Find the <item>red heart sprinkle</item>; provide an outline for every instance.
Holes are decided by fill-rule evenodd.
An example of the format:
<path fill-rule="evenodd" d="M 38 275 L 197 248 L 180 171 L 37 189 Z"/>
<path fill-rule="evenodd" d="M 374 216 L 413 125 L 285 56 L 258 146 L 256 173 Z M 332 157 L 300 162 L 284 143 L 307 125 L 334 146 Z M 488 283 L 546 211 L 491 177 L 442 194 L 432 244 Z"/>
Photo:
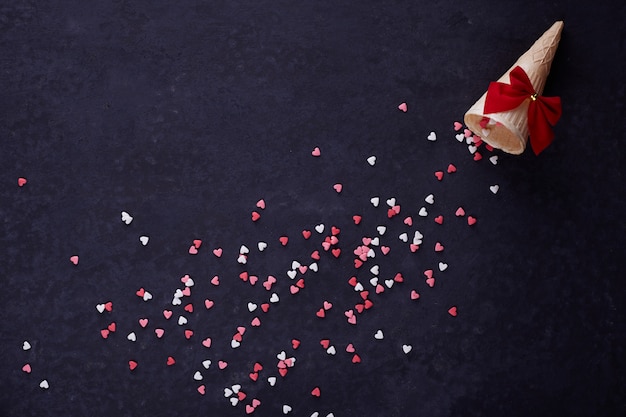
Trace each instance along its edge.
<path fill-rule="evenodd" d="M 361 290 L 360 295 L 363 300 L 366 300 L 367 299 L 369 295 L 369 291 L 368 291 L 364 290 L 366 291 L 362 291 Z"/>
<path fill-rule="evenodd" d="M 311 258 L 315 260 L 320 260 L 320 254 L 318 250 L 315 250 L 313 253 L 312 251 Z"/>
<path fill-rule="evenodd" d="M 328 349 L 330 345 L 330 340 L 328 339 L 323 339 L 319 341 L 321 345 L 324 349 Z"/>
<path fill-rule="evenodd" d="M 245 282 L 248 280 L 249 276 L 247 271 L 243 271 L 243 272 L 239 274 L 239 278 Z"/>
<path fill-rule="evenodd" d="M 411 252 L 415 252 L 419 249 L 419 245 L 411 244 L 409 244 Z"/>
<path fill-rule="evenodd" d="M 279 240 L 282 245 L 282 246 L 286 246 L 288 242 L 288 238 L 287 236 L 283 236 L 279 238 Z"/>
<path fill-rule="evenodd" d="M 256 382 L 258 378 L 258 374 L 257 372 L 253 372 L 249 374 L 249 376 L 251 380 Z"/>
<path fill-rule="evenodd" d="M 356 225 L 360 224 L 360 223 L 362 219 L 363 218 L 359 215 L 355 215 L 352 217 L 355 224 Z"/>
<path fill-rule="evenodd" d="M 137 292 L 136 290 L 136 295 L 143 298 L 143 297 L 145 293 L 145 292 L 144 288 L 140 288 Z"/>
<path fill-rule="evenodd" d="M 255 363 L 253 368 L 254 372 L 261 372 L 259 371 L 263 370 L 263 366 L 258 362 Z"/>
<path fill-rule="evenodd" d="M 113 307 L 113 303 L 109 301 L 110 302 L 105 303 L 105 310 L 111 312 Z"/>
<path fill-rule="evenodd" d="M 342 249 L 337 248 L 333 248 L 335 249 L 331 249 L 333 250 L 331 251 L 334 257 L 337 258 L 340 256 L 341 250 Z"/>
<path fill-rule="evenodd" d="M 27 179 L 22 177 L 18 178 L 18 185 L 19 187 L 23 187 L 27 182 Z"/>
<path fill-rule="evenodd" d="M 363 304 L 356 304 L 355 307 L 356 311 L 360 314 L 365 310 L 365 305 Z"/>
<path fill-rule="evenodd" d="M 352 363 L 356 364 L 361 362 L 361 359 L 359 355 L 355 353 L 353 356 L 352 361 Z"/>
<path fill-rule="evenodd" d="M 394 278 L 394 281 L 397 282 L 401 283 L 404 280 L 402 275 L 401 273 L 397 273 Z"/>
<path fill-rule="evenodd" d="M 301 342 L 299 341 L 301 340 L 296 339 L 292 339 L 292 347 L 294 350 L 298 348 L 299 347 Z"/>
<path fill-rule="evenodd" d="M 184 333 L 187 340 L 188 338 L 188 340 L 193 336 L 194 332 L 192 330 L 188 329 L 186 329 Z"/>
<path fill-rule="evenodd" d="M 370 309 L 374 305 L 372 301 L 368 299 L 364 301 L 364 305 L 365 309 Z"/>
<path fill-rule="evenodd" d="M 456 169 L 455 165 L 451 164 L 450 163 L 447 169 L 448 174 L 455 173 L 457 169 Z"/>
<path fill-rule="evenodd" d="M 331 234 L 334 236 L 336 236 L 340 234 L 340 229 L 334 226 L 332 226 L 331 229 Z"/>
<path fill-rule="evenodd" d="M 232 340 L 239 342 L 241 342 L 243 340 L 243 336 L 239 333 L 235 333 L 232 338 Z"/>
<path fill-rule="evenodd" d="M 436 171 L 434 175 L 436 176 L 439 181 L 441 181 L 443 178 L 444 173 L 441 171 Z"/>
<path fill-rule="evenodd" d="M 311 231 L 309 230 L 303 230 L 302 233 L 303 237 L 308 240 L 311 236 Z"/>
<path fill-rule="evenodd" d="M 451 307 L 448 311 L 448 312 L 451 316 L 456 317 L 457 315 L 457 308 L 458 307 L 455 306 Z"/>
<path fill-rule="evenodd" d="M 472 217 L 473 216 L 468 216 L 467 221 L 468 225 L 470 226 L 474 225 L 477 221 L 476 218 Z"/>
<path fill-rule="evenodd" d="M 302 289 L 305 287 L 305 283 L 304 278 L 303 280 L 302 278 L 297 281 L 296 286 Z"/>
<path fill-rule="evenodd" d="M 285 377 L 288 372 L 287 368 L 282 368 L 278 370 L 280 375 L 283 377 Z"/>
<path fill-rule="evenodd" d="M 174 365 L 176 363 L 175 359 L 171 356 L 168 356 L 167 361 L 168 362 L 166 362 L 168 366 Z"/>
<path fill-rule="evenodd" d="M 317 311 L 316 316 L 320 318 L 325 318 L 325 310 L 322 308 L 321 308 Z"/>
<path fill-rule="evenodd" d="M 441 225 L 442 224 L 443 224 L 444 217 L 441 215 L 438 216 L 433 220 L 437 223 Z"/>
<path fill-rule="evenodd" d="M 251 214 L 251 218 L 253 222 L 255 222 L 260 219 L 261 215 L 258 212 L 254 211 Z"/>
<path fill-rule="evenodd" d="M 184 308 L 184 310 L 190 313 L 193 313 L 193 305 L 191 303 L 187 304 Z"/>
<path fill-rule="evenodd" d="M 127 363 L 129 364 L 129 368 L 132 372 L 138 365 L 139 364 L 135 361 L 134 360 L 131 360 Z"/>
<path fill-rule="evenodd" d="M 321 392 L 319 387 L 315 387 L 312 391 L 311 394 L 316 397 L 320 397 L 321 396 Z"/>
<path fill-rule="evenodd" d="M 115 332 L 116 330 L 116 324 L 117 323 L 113 322 L 108 325 L 108 330 L 111 332 Z"/>
<path fill-rule="evenodd" d="M 202 240 L 198 239 L 194 239 L 196 240 L 193 240 L 193 244 L 196 249 L 199 249 L 202 244 Z"/>
<path fill-rule="evenodd" d="M 478 161 L 482 159 L 482 155 L 478 152 L 475 152 L 473 157 L 474 161 Z"/>
<path fill-rule="evenodd" d="M 430 277 L 432 278 L 427 278 L 426 281 L 427 285 L 432 288 L 433 286 L 434 288 L 435 282 L 435 278 L 434 278 Z"/>
<path fill-rule="evenodd" d="M 354 261 L 354 265 L 356 269 L 360 268 L 363 264 L 363 262 L 359 259 L 355 259 Z"/>
<path fill-rule="evenodd" d="M 352 276 L 348 281 L 349 284 L 353 287 L 357 285 L 358 281 L 356 277 L 354 276 Z"/>
<path fill-rule="evenodd" d="M 109 335 L 109 330 L 107 329 L 103 329 L 100 331 L 101 333 L 102 338 L 107 339 Z"/>

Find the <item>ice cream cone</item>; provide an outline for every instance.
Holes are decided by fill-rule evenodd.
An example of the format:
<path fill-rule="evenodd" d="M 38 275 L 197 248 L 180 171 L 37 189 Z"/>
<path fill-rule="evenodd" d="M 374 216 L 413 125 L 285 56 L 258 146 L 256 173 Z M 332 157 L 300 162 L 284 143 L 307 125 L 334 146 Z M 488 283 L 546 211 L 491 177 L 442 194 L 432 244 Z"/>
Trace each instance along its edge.
<path fill-rule="evenodd" d="M 510 111 L 488 114 L 484 114 L 484 109 L 486 97 L 486 93 L 465 113 L 464 120 L 469 129 L 478 135 L 486 142 L 492 146 L 512 154 L 520 154 L 525 150 L 529 134 L 527 113 L 530 99 L 525 101 L 518 107 Z M 506 84 L 510 83 L 509 74 L 516 66 L 520 66 L 526 73 L 538 95 L 542 94 L 551 65 L 559 43 L 563 26 L 563 21 L 557 21 L 535 42 L 529 50 L 524 53 L 498 81 Z"/>

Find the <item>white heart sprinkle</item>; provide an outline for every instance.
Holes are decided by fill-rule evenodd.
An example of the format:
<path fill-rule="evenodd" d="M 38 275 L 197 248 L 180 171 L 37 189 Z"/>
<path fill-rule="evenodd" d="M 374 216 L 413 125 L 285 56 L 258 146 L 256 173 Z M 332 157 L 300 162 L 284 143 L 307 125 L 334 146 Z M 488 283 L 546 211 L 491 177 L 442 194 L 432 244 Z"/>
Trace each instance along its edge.
<path fill-rule="evenodd" d="M 375 256 L 375 251 L 372 249 L 370 249 L 367 254 L 367 257 L 370 258 L 374 258 Z"/>
<path fill-rule="evenodd" d="M 494 155 L 489 158 L 489 159 L 493 165 L 497 165 L 498 161 L 498 156 L 496 155 Z"/>
<path fill-rule="evenodd" d="M 336 354 L 336 350 L 334 346 L 330 346 L 327 350 L 327 353 L 330 355 L 334 355 Z"/>
<path fill-rule="evenodd" d="M 378 275 L 379 273 L 379 265 L 374 265 L 371 269 L 370 267 L 370 272 L 375 275 Z"/>
<path fill-rule="evenodd" d="M 378 207 L 380 202 L 380 201 L 379 197 L 372 197 L 370 200 L 371 204 L 375 207 Z"/>
<path fill-rule="evenodd" d="M 371 281 L 369 281 L 372 286 L 375 287 L 378 285 L 378 279 L 379 281 L 378 277 L 374 277 L 369 280 Z"/>
<path fill-rule="evenodd" d="M 176 289 L 175 293 L 174 294 L 174 298 L 179 298 L 179 299 L 183 297 L 184 296 L 182 290 L 180 289 Z"/>
<path fill-rule="evenodd" d="M 292 261 L 291 269 L 294 270 L 300 267 L 301 265 L 298 261 L 294 260 L 295 261 Z"/>
<path fill-rule="evenodd" d="M 231 387 L 234 393 L 238 393 L 240 391 L 241 387 L 241 385 L 239 384 L 234 384 L 236 385 L 232 385 Z"/>
<path fill-rule="evenodd" d="M 195 285 L 195 283 L 192 278 L 189 277 L 185 283 L 186 288 L 187 287 L 191 287 Z"/>
<path fill-rule="evenodd" d="M 235 349 L 241 346 L 240 342 L 234 339 L 232 339 L 231 342 L 231 348 Z"/>
<path fill-rule="evenodd" d="M 182 302 L 180 298 L 176 297 L 174 297 L 171 303 L 171 304 L 175 306 L 183 304 L 182 303 Z"/>
<path fill-rule="evenodd" d="M 127 335 L 127 339 L 132 342 L 135 342 L 136 340 L 136 334 L 133 332 L 132 332 Z"/>
<path fill-rule="evenodd" d="M 439 262 L 438 266 L 440 271 L 442 272 L 446 270 L 448 268 L 448 264 L 443 262 Z"/>
<path fill-rule="evenodd" d="M 99 313 L 103 313 L 105 309 L 105 304 L 98 304 L 97 303 L 96 308 Z"/>
<path fill-rule="evenodd" d="M 408 237 L 407 233 L 403 233 L 399 235 L 399 239 L 404 242 L 408 242 Z"/>
<path fill-rule="evenodd" d="M 386 200 L 387 205 L 390 207 L 392 207 L 396 205 L 396 198 L 390 198 Z"/>
<path fill-rule="evenodd" d="M 323 233 L 325 228 L 324 224 L 319 224 L 315 226 L 315 230 L 319 233 Z"/>
<path fill-rule="evenodd" d="M 377 230 L 380 236 L 384 235 L 387 229 L 386 230 L 386 226 L 379 225 L 378 227 L 377 225 Z"/>
<path fill-rule="evenodd" d="M 497 185 L 493 185 L 489 187 L 490 191 L 494 194 L 496 194 L 499 190 L 499 185 L 495 184 Z"/>
<path fill-rule="evenodd" d="M 128 213 L 124 211 L 122 211 L 121 214 L 121 220 L 127 225 L 128 225 L 133 221 L 133 217 Z"/>
<path fill-rule="evenodd" d="M 382 340 L 384 338 L 384 334 L 383 333 L 380 329 L 375 333 L 374 338 L 378 340 Z"/>
<path fill-rule="evenodd" d="M 380 237 L 376 237 L 371 240 L 371 244 L 375 246 L 379 246 L 380 241 L 379 238 Z M 382 227 L 384 227 L 383 225 Z"/>
<path fill-rule="evenodd" d="M 288 272 L 287 270 L 287 274 L 289 278 L 293 280 L 296 276 L 297 275 L 297 271 L 293 270 L 289 270 Z"/>
<path fill-rule="evenodd" d="M 143 300 L 146 301 L 147 301 L 153 298 L 151 293 L 147 291 L 145 291 L 143 296 Z"/>
<path fill-rule="evenodd" d="M 24 341 L 23 344 L 22 349 L 25 351 L 29 350 L 30 348 L 31 350 L 31 345 L 28 341 Z"/>
<path fill-rule="evenodd" d="M 473 154 L 477 151 L 477 147 L 473 145 L 469 145 L 468 148 L 469 152 L 472 154 Z"/>
<path fill-rule="evenodd" d="M 248 308 L 249 312 L 252 312 L 256 310 L 258 306 L 257 305 L 257 304 L 250 302 L 248 302 Z"/>
<path fill-rule="evenodd" d="M 314 262 L 309 265 L 309 269 L 313 271 L 314 272 L 318 272 L 318 264 L 315 262 Z"/>
<path fill-rule="evenodd" d="M 361 283 L 357 283 L 354 288 L 356 290 L 354 291 L 360 292 L 364 290 L 364 288 L 362 284 Z"/>
<path fill-rule="evenodd" d="M 207 359 L 202 362 L 202 364 L 205 369 L 209 369 L 209 366 L 210 368 L 212 362 L 210 361 L 212 360 Z"/>
<path fill-rule="evenodd" d="M 284 414 L 287 414 L 292 411 L 292 407 L 288 405 L 284 404 L 286 405 L 283 405 L 282 410 Z"/>
<path fill-rule="evenodd" d="M 140 238 L 139 239 L 142 245 L 145 246 L 147 245 L 149 241 L 149 237 L 144 235 L 145 236 L 140 236 Z"/>
<path fill-rule="evenodd" d="M 284 361 L 286 359 L 286 355 L 285 351 L 282 351 L 276 356 L 278 360 Z"/>
<path fill-rule="evenodd" d="M 193 377 L 195 379 L 193 380 L 199 381 L 203 379 L 203 377 L 200 371 L 196 371 Z"/>
<path fill-rule="evenodd" d="M 44 389 L 48 389 L 49 388 L 49 384 L 47 380 L 45 379 L 41 381 L 39 385 L 40 387 L 40 388 Z"/>
<path fill-rule="evenodd" d="M 258 250 L 261 252 L 265 250 L 267 248 L 267 244 L 268 243 L 261 241 L 257 243 Z"/>
<path fill-rule="evenodd" d="M 267 378 L 269 385 L 273 387 L 275 384 L 277 380 L 278 379 L 274 376 L 271 376 Z"/>
<path fill-rule="evenodd" d="M 269 300 L 271 303 L 275 303 L 279 302 L 279 296 L 275 293 L 273 293 L 270 298 Z"/>
<path fill-rule="evenodd" d="M 428 214 L 428 213 L 425 207 L 421 207 L 418 214 L 422 217 L 426 217 Z"/>
<path fill-rule="evenodd" d="M 187 320 L 184 316 L 179 316 L 178 321 L 178 325 L 182 326 L 183 325 L 187 324 L 188 321 Z"/>
<path fill-rule="evenodd" d="M 332 412 L 328 414 L 327 415 L 326 417 L 334 417 L 334 415 Z"/>
<path fill-rule="evenodd" d="M 367 161 L 369 165 L 374 166 L 376 162 L 376 156 L 371 156 L 367 158 Z"/>
<path fill-rule="evenodd" d="M 230 401 L 232 406 L 234 407 L 238 404 L 239 400 L 238 397 L 232 397 L 228 400 Z"/>
<path fill-rule="evenodd" d="M 402 347 L 403 352 L 406 354 L 407 354 L 412 351 L 412 346 L 410 345 L 404 344 Z"/>
<path fill-rule="evenodd" d="M 310 417 L 319 417 L 319 412 L 315 411 Z"/>
<path fill-rule="evenodd" d="M 241 254 L 248 254 L 249 252 L 249 248 L 247 246 L 243 245 L 241 245 L 239 252 Z"/>
<path fill-rule="evenodd" d="M 240 264 L 246 264 L 247 262 L 247 257 L 245 255 L 241 254 L 238 257 L 237 262 Z"/>
<path fill-rule="evenodd" d="M 468 136 L 470 137 L 466 137 L 466 140 L 465 138 L 467 144 L 469 145 L 473 143 L 474 143 L 474 139 L 473 136 Z"/>
<path fill-rule="evenodd" d="M 464 138 L 464 134 L 462 133 L 460 133 L 455 135 L 456 140 L 460 142 L 463 142 Z"/>
<path fill-rule="evenodd" d="M 434 196 L 433 194 L 429 194 L 425 199 L 425 203 L 426 201 L 427 203 L 432 205 L 434 202 Z"/>
<path fill-rule="evenodd" d="M 387 279 L 389 280 L 385 280 L 385 284 L 388 288 L 392 288 L 392 287 L 394 284 L 394 280 L 392 279 Z"/>
<path fill-rule="evenodd" d="M 430 141 L 436 141 L 437 137 L 436 138 L 436 133 L 433 131 L 432 133 L 431 131 L 427 138 Z"/>

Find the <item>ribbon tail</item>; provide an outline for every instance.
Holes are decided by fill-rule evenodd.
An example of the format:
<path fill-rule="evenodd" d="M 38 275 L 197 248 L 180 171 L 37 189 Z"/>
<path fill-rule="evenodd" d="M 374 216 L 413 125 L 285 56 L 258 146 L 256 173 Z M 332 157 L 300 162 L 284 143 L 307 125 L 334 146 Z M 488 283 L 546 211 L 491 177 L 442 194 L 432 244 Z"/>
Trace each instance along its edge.
<path fill-rule="evenodd" d="M 550 120 L 542 110 L 542 106 L 538 104 L 538 100 L 530 103 L 528 110 L 528 123 L 531 146 L 535 155 L 538 155 L 550 145 L 554 138 L 554 133 L 550 125 Z"/>

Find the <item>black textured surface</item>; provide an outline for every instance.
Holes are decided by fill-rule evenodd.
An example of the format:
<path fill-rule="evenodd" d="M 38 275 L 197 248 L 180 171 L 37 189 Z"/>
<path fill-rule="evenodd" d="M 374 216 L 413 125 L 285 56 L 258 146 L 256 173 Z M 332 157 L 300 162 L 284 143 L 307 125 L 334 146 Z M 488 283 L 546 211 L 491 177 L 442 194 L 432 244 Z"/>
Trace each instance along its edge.
<path fill-rule="evenodd" d="M 617 416 L 626 413 L 624 294 L 624 83 L 622 79 L 626 15 L 623 2 L 611 1 L 582 6 L 576 2 L 334 1 L 171 1 L 39 2 L 17 0 L 0 4 L 0 158 L 1 278 L 0 416 L 246 415 L 245 406 L 255 397 L 262 401 L 253 415 L 280 416 L 282 403 L 293 406 L 292 415 L 379 416 Z M 501 154 L 495 167 L 485 158 L 477 163 L 455 139 L 452 123 L 557 19 L 566 24 L 545 93 L 563 97 L 564 111 L 553 145 L 537 158 L 530 151 L 519 157 Z M 361 299 L 346 282 L 354 273 L 352 250 L 381 223 L 389 227 L 384 237 L 392 253 L 374 258 L 386 279 L 401 271 L 406 281 L 373 298 L 375 306 L 350 327 L 342 314 Z M 306 288 L 292 297 L 286 272 L 294 259 L 307 262 L 333 224 L 341 228 L 339 260 L 323 252 L 318 273 L 306 272 Z M 185 314 L 196 334 L 188 342 L 175 322 L 183 306 L 171 308 L 171 297 L 184 273 L 193 276 L 193 314 Z M 267 314 L 247 312 L 247 301 L 264 302 L 271 293 L 236 278 L 243 269 L 264 277 L 275 274 L 281 299 Z M 276 374 L 276 354 L 283 350 L 297 358 L 296 366 L 272 388 L 265 378 Z M 402 231 L 417 229 L 425 234 L 423 247 L 413 255 L 397 237 Z M 241 382 L 248 397 L 234 409 L 224 396 L 223 388 Z M 239 324 L 248 327 L 241 347 L 233 350 L 228 343 Z M 396 196 L 402 214 L 388 220 L 384 199 Z M 305 241 L 299 232 L 324 222 L 327 232 Z M 479 220 L 472 228 L 453 214 L 459 205 Z M 192 379 L 206 357 L 215 361 L 200 384 Z M 438 182 L 432 173 L 454 163 L 459 170 Z M 260 197 L 268 204 L 256 224 L 249 217 Z M 235 262 L 241 243 L 251 248 L 247 266 Z M 314 316 L 325 299 L 335 304 L 325 320 Z M 265 366 L 256 384 L 247 378 L 256 360 Z M 355 366 L 344 349 L 352 342 L 363 361 Z M 422 271 L 435 268 L 436 287 L 427 288 Z M 99 331 L 115 320 L 118 330 L 105 341 Z M 318 343 L 327 337 L 338 353 L 329 357 Z M 94 305 L 112 300 L 114 311 L 100 315 Z M 186 253 L 193 239 L 204 240 L 198 256 Z M 145 304 L 134 294 L 142 286 L 155 297 Z M 119 220 L 122 209 L 135 216 L 128 227 Z M 160 313 L 168 306 L 176 312 L 168 323 Z M 366 287 L 370 276 L 365 267 L 357 273 Z M 256 313 L 263 323 L 257 330 L 248 324 Z M 205 297 L 217 301 L 212 311 L 202 307 Z M 154 327 L 166 328 L 164 339 L 154 338 Z M 377 194 L 383 200 L 377 210 L 368 200 Z M 446 245 L 443 254 L 431 250 L 437 240 Z M 436 196 L 432 208 L 422 201 L 429 192 Z M 416 215 L 422 204 L 430 210 L 427 219 Z M 206 336 L 214 338 L 211 350 L 199 343 Z M 408 298 L 413 287 L 422 295 L 416 303 Z M 230 363 L 222 372 L 214 366 L 220 358 Z M 270 245 L 262 254 L 255 247 L 261 239 Z M 210 253 L 216 246 L 225 249 L 220 260 Z M 217 288 L 208 282 L 217 273 L 223 282 Z M 138 326 L 139 317 L 151 318 L 146 330 Z M 286 248 L 277 244 L 280 235 L 291 237 Z M 372 154 L 379 158 L 375 168 L 364 162 Z M 405 215 L 413 215 L 414 227 L 402 225 Z M 354 213 L 364 216 L 359 227 L 351 223 Z M 310 396 L 315 385 L 323 390 L 320 399 Z M 303 342 L 297 351 L 290 347 L 294 336 Z M 425 140 L 431 130 L 438 132 L 436 143 Z M 378 328 L 386 333 L 383 341 L 372 338 Z M 131 330 L 138 334 L 135 344 L 125 340 Z M 408 102 L 407 114 L 395 109 L 400 102 Z M 319 159 L 309 154 L 316 145 L 323 151 Z M 450 269 L 439 273 L 437 262 L 446 261 Z M 458 305 L 458 317 L 447 315 L 451 305 Z M 168 354 L 177 358 L 175 366 L 165 366 Z M 151 236 L 145 248 L 137 239 L 144 234 Z M 33 366 L 31 375 L 20 371 L 25 362 Z M 127 366 L 131 358 L 140 364 L 132 373 Z M 337 182 L 345 187 L 339 196 L 331 187 Z M 81 256 L 77 267 L 68 262 L 71 255 Z M 407 356 L 401 350 L 403 343 L 414 347 Z M 31 341 L 32 350 L 22 351 L 23 340 Z M 38 388 L 44 378 L 51 384 L 48 390 Z M 17 185 L 18 176 L 29 180 L 22 188 Z M 431 220 L 443 213 L 441 227 Z M 487 187 L 500 184 L 496 196 Z M 195 389 L 205 383 L 204 397 Z"/>

